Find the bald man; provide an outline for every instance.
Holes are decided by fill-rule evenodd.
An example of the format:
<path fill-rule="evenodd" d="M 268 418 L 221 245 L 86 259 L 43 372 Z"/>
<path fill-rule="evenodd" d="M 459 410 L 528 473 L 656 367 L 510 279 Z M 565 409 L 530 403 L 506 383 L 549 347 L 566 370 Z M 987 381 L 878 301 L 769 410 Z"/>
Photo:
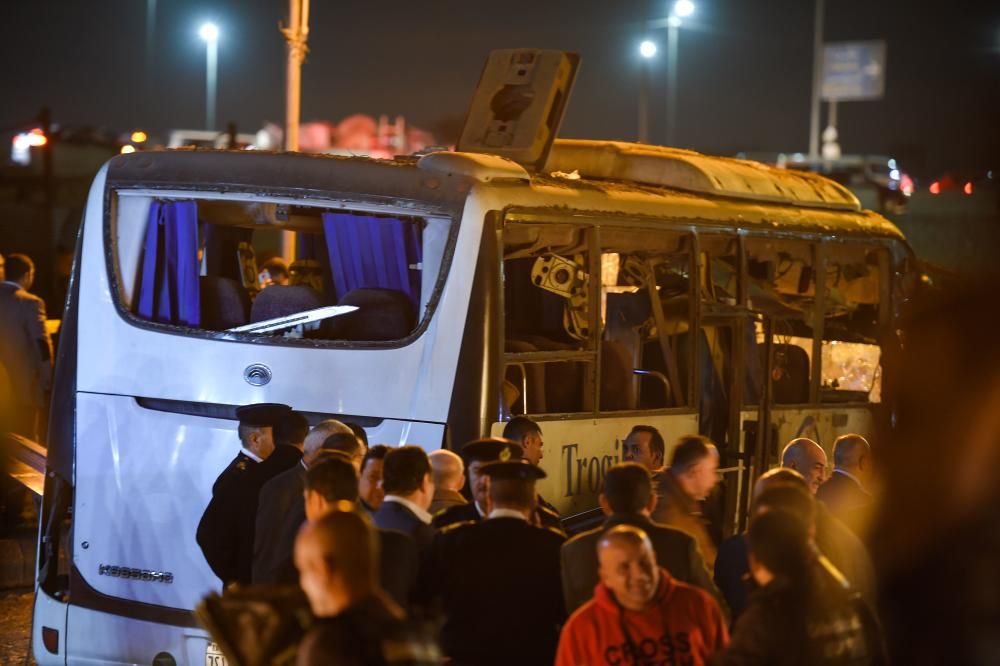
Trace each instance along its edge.
<path fill-rule="evenodd" d="M 851 433 L 839 437 L 834 443 L 834 470 L 830 477 L 818 490 L 817 498 L 827 506 L 834 515 L 858 533 L 862 532 L 867 521 L 867 516 L 872 504 L 872 496 L 865 487 L 870 483 L 872 468 L 870 445 L 863 436 Z"/>
<path fill-rule="evenodd" d="M 597 543 L 600 581 L 595 591 L 595 597 L 574 613 L 563 628 L 555 666 L 577 666 L 581 664 L 639 663 L 632 653 L 641 653 L 643 663 L 664 663 L 705 664 L 729 642 L 726 623 L 718 604 L 703 590 L 674 580 L 666 569 L 657 566 L 652 544 L 644 531 L 635 526 L 619 525 L 607 531 Z"/>
<path fill-rule="evenodd" d="M 465 470 L 462 458 L 453 452 L 445 449 L 441 449 L 432 452 L 428 455 L 431 464 L 433 481 L 435 485 L 435 492 L 429 511 L 433 516 L 451 507 L 467 504 L 467 500 L 462 496 L 461 491 L 465 483 Z"/>
<path fill-rule="evenodd" d="M 800 474 L 806 479 L 811 493 L 815 495 L 825 479 L 828 461 L 826 453 L 821 446 L 814 441 L 807 438 L 797 438 L 792 440 L 787 444 L 782 453 L 782 467 L 792 469 Z"/>
<path fill-rule="evenodd" d="M 325 664 L 345 664 L 440 663 L 440 652 L 426 634 L 407 624 L 404 613 L 381 589 L 378 581 L 376 534 L 366 519 L 354 511 L 351 502 L 341 502 L 335 509 L 314 522 L 306 523 L 296 539 L 295 560 L 301 586 L 317 619 L 298 648 L 297 665 L 302 666 Z"/>

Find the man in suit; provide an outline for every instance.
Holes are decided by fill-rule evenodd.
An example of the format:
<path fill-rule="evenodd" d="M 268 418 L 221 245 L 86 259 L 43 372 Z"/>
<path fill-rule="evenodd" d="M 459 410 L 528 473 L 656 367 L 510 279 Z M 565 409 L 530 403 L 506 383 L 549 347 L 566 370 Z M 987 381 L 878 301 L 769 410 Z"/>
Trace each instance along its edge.
<path fill-rule="evenodd" d="M 538 467 L 544 456 L 543 449 L 544 444 L 541 428 L 538 423 L 525 416 L 515 416 L 506 425 L 503 432 L 503 437 L 521 445 L 524 459 Z M 561 517 L 555 506 L 548 502 L 539 494 L 537 498 L 537 511 L 545 524 L 561 527 Z"/>
<path fill-rule="evenodd" d="M 467 500 L 462 496 L 461 491 L 465 484 L 464 464 L 460 456 L 451 451 L 444 449 L 440 449 L 429 453 L 435 488 L 435 494 L 429 510 L 431 514 L 435 515 L 449 507 L 468 504 Z"/>
<path fill-rule="evenodd" d="M 434 487 L 430 463 L 427 454 L 419 446 L 403 446 L 388 451 L 383 464 L 383 484 L 385 496 L 381 506 L 373 515 L 374 524 L 381 529 L 398 530 L 412 537 L 420 548 L 428 547 L 436 532 L 431 525 L 432 517 L 428 510 L 434 495 Z"/>
<path fill-rule="evenodd" d="M 835 467 L 828 480 L 819 487 L 816 497 L 829 509 L 832 514 L 858 533 L 863 532 L 872 503 L 872 497 L 866 488 L 870 480 L 872 469 L 870 445 L 866 439 L 858 434 L 844 434 L 835 441 L 833 453 Z"/>
<path fill-rule="evenodd" d="M 0 430 L 14 432 L 34 441 L 39 439 L 40 418 L 43 416 L 47 393 L 50 387 L 53 354 L 51 341 L 45 326 L 46 314 L 44 300 L 28 292 L 33 283 L 35 273 L 33 261 L 25 255 L 13 254 L 5 258 L 0 254 Z"/>
<path fill-rule="evenodd" d="M 250 583 L 258 499 L 262 485 L 269 479 L 260 468 L 275 449 L 273 427 L 288 417 L 290 406 L 273 403 L 260 403 L 237 408 L 236 415 L 239 420 L 238 436 L 243 448 L 226 469 L 220 474 L 212 488 L 212 497 L 198 525 L 197 540 L 210 567 L 226 586 L 233 583 Z"/>
<path fill-rule="evenodd" d="M 622 444 L 622 462 L 633 462 L 644 466 L 651 474 L 655 474 L 663 468 L 665 461 L 665 441 L 656 427 L 644 425 L 638 425 L 633 428 Z"/>
<path fill-rule="evenodd" d="M 657 487 L 658 500 L 651 517 L 654 522 L 679 529 L 694 537 L 709 569 L 714 566 L 716 547 L 709 534 L 701 510 L 701 504 L 718 482 L 719 452 L 708 438 L 698 435 L 689 435 L 681 438 L 674 448 L 669 468 L 663 469 L 653 477 Z"/>
<path fill-rule="evenodd" d="M 351 463 L 342 455 L 323 455 L 309 469 L 306 476 L 304 498 L 306 520 L 314 524 L 319 518 L 336 509 L 340 502 L 349 502 L 356 505 L 359 498 L 357 477 Z M 377 530 L 380 548 L 378 549 L 379 573 L 382 588 L 403 608 L 408 608 L 410 595 L 417 578 L 419 567 L 419 551 L 413 539 L 397 530 Z M 358 512 L 368 514 L 358 507 Z"/>
<path fill-rule="evenodd" d="M 482 520 L 488 512 L 488 479 L 482 472 L 483 467 L 489 463 L 498 461 L 521 460 L 523 449 L 517 444 L 508 440 L 499 438 L 485 438 L 466 443 L 461 450 L 467 472 L 468 480 L 473 502 L 448 508 L 434 517 L 433 526 L 439 529 L 456 523 Z"/>
<path fill-rule="evenodd" d="M 599 503 L 607 518 L 601 527 L 577 535 L 564 544 L 561 551 L 563 591 L 567 612 L 571 613 L 592 598 L 598 579 L 597 543 L 607 530 L 618 525 L 628 525 L 639 528 L 647 534 L 655 552 L 657 564 L 669 571 L 673 579 L 700 587 L 713 596 L 725 608 L 721 593 L 713 582 L 694 538 L 679 530 L 654 523 L 649 517 L 658 499 L 652 489 L 652 479 L 647 469 L 636 463 L 624 463 L 612 467 L 606 474 Z"/>
<path fill-rule="evenodd" d="M 303 495 L 306 471 L 322 452 L 323 445 L 330 436 L 337 433 L 352 434 L 349 427 L 337 420 L 329 419 L 316 424 L 304 439 L 302 457 L 298 463 L 263 484 L 256 519 L 252 563 L 252 579 L 254 583 L 294 583 L 297 578 L 293 563 L 293 548 L 296 535 L 305 518 Z"/>
<path fill-rule="evenodd" d="M 488 503 L 491 508 L 486 520 L 452 525 L 438 534 L 424 563 L 418 586 L 418 599 L 424 603 L 438 601 L 444 615 L 441 637 L 442 650 L 457 664 L 548 666 L 553 663 L 559 635 L 559 626 L 565 618 L 559 576 L 559 550 L 564 540 L 561 532 L 532 524 L 537 494 L 534 483 L 546 473 L 526 461 L 492 462 L 481 470 L 490 477 Z"/>

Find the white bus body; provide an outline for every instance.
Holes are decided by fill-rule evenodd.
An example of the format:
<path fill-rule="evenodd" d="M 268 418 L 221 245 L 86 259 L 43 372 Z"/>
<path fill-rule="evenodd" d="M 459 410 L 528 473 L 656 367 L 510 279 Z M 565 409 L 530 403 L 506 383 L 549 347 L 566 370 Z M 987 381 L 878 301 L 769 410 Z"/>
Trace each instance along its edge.
<path fill-rule="evenodd" d="M 627 167 L 630 150 L 618 144 L 556 143 L 559 172 L 581 171 L 583 179 L 531 175 L 513 163 L 483 155 L 435 154 L 417 160 L 384 161 L 244 152 L 139 153 L 114 158 L 94 180 L 83 224 L 59 355 L 42 523 L 33 641 L 38 664 L 132 663 L 205 664 L 209 640 L 190 612 L 203 596 L 221 588 L 194 539 L 198 522 L 211 497 L 213 483 L 239 450 L 232 407 L 253 402 L 282 402 L 312 416 L 354 420 L 366 428 L 370 442 L 456 448 L 473 437 L 499 433 L 515 408 L 502 398 L 505 374 L 519 362 L 545 365 L 544 350 L 518 359 L 504 345 L 504 314 L 518 305 L 504 302 L 506 229 L 519 225 L 575 225 L 581 229 L 663 227 L 665 233 L 694 239 L 698 233 L 727 234 L 743 245 L 770 234 L 822 245 L 850 237 L 883 253 L 880 312 L 890 316 L 890 285 L 910 254 L 898 231 L 876 215 L 858 210 L 849 193 L 810 174 L 760 175 L 830 188 L 826 195 L 796 200 L 796 193 L 751 196 L 720 180 L 716 193 L 688 178 L 678 186 L 621 182 L 643 176 L 602 173 L 611 148 Z M 234 213 L 254 215 L 266 204 L 268 214 L 254 222 L 263 229 L 319 229 L 319 216 L 335 213 L 413 221 L 420 228 L 421 262 L 408 268 L 420 273 L 413 330 L 393 340 L 283 339 L 144 320 L 136 314 L 137 284 L 151 204 L 196 201 L 200 225 L 225 226 Z M 635 423 L 657 425 L 668 441 L 699 430 L 698 381 L 692 381 L 684 404 L 606 412 L 591 404 L 572 413 L 531 413 L 543 427 L 545 446 L 543 495 L 570 516 L 592 509 L 605 470 L 620 459 L 620 443 Z M 813 377 L 809 405 L 770 405 L 767 414 L 780 441 L 808 431 L 828 447 L 838 433 L 871 430 L 872 406 L 865 401 L 819 405 L 820 378 Z M 752 441 L 745 443 L 742 426 L 763 414 L 758 405 L 741 403 L 729 409 L 729 455 L 733 495 L 745 494 Z M 568 354 L 589 354 L 599 364 L 601 341 L 593 336 Z M 734 169 L 734 162 L 698 157 L 719 175 Z M 255 386 L 247 372 L 263 365 L 271 381 Z M 665 151 L 662 159 L 685 159 L 683 151 Z M 696 307 L 695 328 L 711 314 Z M 696 377 L 697 357 L 691 356 L 687 377 Z"/>

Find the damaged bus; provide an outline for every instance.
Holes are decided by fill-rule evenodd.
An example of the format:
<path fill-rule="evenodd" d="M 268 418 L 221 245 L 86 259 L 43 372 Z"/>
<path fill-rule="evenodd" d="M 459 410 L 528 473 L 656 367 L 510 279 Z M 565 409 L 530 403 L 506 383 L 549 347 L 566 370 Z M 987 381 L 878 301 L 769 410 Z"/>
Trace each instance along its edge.
<path fill-rule="evenodd" d="M 710 435 L 721 447 L 730 528 L 738 527 L 752 479 L 774 462 L 776 446 L 796 435 L 810 435 L 826 447 L 845 431 L 869 433 L 880 401 L 881 355 L 892 340 L 913 257 L 900 232 L 841 186 L 819 176 L 668 148 L 614 142 L 554 140 L 558 122 L 540 113 L 550 138 L 532 160 L 509 160 L 503 144 L 389 160 L 233 151 L 141 152 L 112 158 L 93 182 L 83 223 L 59 349 L 39 548 L 33 643 L 37 663 L 220 664 L 191 611 L 202 597 L 221 588 L 196 543 L 195 532 L 217 477 L 238 452 L 234 407 L 253 402 L 285 402 L 310 417 L 347 419 L 364 426 L 371 442 L 456 448 L 476 437 L 500 433 L 511 415 L 527 414 L 540 423 L 546 443 L 540 492 L 572 522 L 593 510 L 604 472 L 620 458 L 621 442 L 634 424 L 654 425 L 670 440 L 695 431 Z M 260 287 L 256 262 L 282 251 L 293 256 L 291 284 Z M 515 62 L 517 71 L 548 52 L 528 52 Z M 554 95 L 537 95 L 544 112 L 555 107 Z M 493 120 L 494 132 L 517 120 Z"/>

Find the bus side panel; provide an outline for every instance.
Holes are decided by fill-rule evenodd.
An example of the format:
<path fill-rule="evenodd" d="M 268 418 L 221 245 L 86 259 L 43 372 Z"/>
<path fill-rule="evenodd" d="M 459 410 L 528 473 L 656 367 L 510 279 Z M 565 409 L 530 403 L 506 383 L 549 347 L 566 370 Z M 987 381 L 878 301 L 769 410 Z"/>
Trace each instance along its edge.
<path fill-rule="evenodd" d="M 169 654 L 178 666 L 201 666 L 206 664 L 206 653 L 209 640 L 206 632 L 199 629 L 189 629 L 125 618 L 80 607 L 70 604 L 68 621 L 72 630 L 67 639 L 67 666 L 102 664 L 143 664 L 168 663 L 164 657 L 154 663 L 154 658 L 163 653 Z"/>
<path fill-rule="evenodd" d="M 88 454 L 77 458 L 73 563 L 90 587 L 103 594 L 167 607 L 190 609 L 206 594 L 222 587 L 205 560 L 195 538 L 197 525 L 211 497 L 211 488 L 220 471 L 236 456 L 241 447 L 232 421 L 147 410 L 128 397 L 79 393 L 77 406 L 79 441 Z M 134 578 L 128 569 L 165 575 Z"/>
<path fill-rule="evenodd" d="M 656 427 L 661 432 L 668 447 L 683 435 L 697 432 L 698 422 L 697 413 L 666 415 L 633 415 L 629 416 L 556 420 L 546 420 L 544 416 L 531 417 L 539 423 L 544 441 L 543 458 L 540 465 L 548 476 L 537 483 L 538 491 L 544 499 L 553 504 L 565 518 L 595 508 L 606 471 L 621 461 L 621 443 L 634 425 L 640 423 Z M 493 436 L 501 437 L 505 423 L 494 423 L 491 432 Z M 670 458 L 669 448 L 665 457 Z"/>
<path fill-rule="evenodd" d="M 66 664 L 67 655 L 67 604 L 51 597 L 44 590 L 36 586 L 33 608 L 32 639 L 32 650 L 35 661 L 38 666 L 53 666 Z M 45 646 L 43 639 L 43 629 L 56 630 L 58 634 L 55 653 L 50 652 Z"/>
<path fill-rule="evenodd" d="M 877 449 L 877 443 L 870 439 L 874 435 L 874 419 L 871 406 L 857 405 L 826 405 L 811 407 L 791 408 L 775 407 L 771 414 L 771 423 L 777 430 L 778 456 L 785 444 L 796 437 L 806 437 L 815 441 L 825 449 L 832 469 L 834 440 L 843 434 L 857 433 L 869 438 Z"/>

